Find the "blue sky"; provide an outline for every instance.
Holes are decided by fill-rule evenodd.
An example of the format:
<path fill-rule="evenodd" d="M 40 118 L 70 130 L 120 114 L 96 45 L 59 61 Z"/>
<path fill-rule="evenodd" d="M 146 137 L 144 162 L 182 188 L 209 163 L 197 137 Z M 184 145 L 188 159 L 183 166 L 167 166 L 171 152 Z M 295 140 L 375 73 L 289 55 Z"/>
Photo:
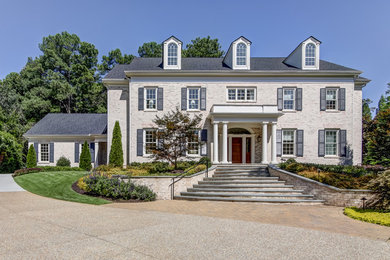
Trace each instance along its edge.
<path fill-rule="evenodd" d="M 242 35 L 252 40 L 251 56 L 256 57 L 277 57 L 286 56 L 303 40 L 312 35 L 322 41 L 321 50 L 321 59 L 364 71 L 363 76 L 373 80 L 363 89 L 363 97 L 373 99 L 375 107 L 380 96 L 384 93 L 390 80 L 390 21 L 389 17 L 390 1 L 369 0 L 317 1 L 277 1 L 216 1 L 208 0 L 186 1 L 167 0 L 163 1 L 99 1 L 75 0 L 57 1 L 50 0 L 22 1 L 15 0 L 11 1 L 1 0 L 0 5 L 0 78 L 4 78 L 9 73 L 14 71 L 19 72 L 26 62 L 28 57 L 40 56 L 38 45 L 45 36 L 65 31 L 76 34 L 83 40 L 94 44 L 100 52 L 100 57 L 115 48 L 120 48 L 123 53 L 135 54 L 142 43 L 152 41 L 160 42 L 173 34 L 186 44 L 192 39 L 209 35 L 220 40 L 223 50 L 227 49 L 232 40 Z"/>

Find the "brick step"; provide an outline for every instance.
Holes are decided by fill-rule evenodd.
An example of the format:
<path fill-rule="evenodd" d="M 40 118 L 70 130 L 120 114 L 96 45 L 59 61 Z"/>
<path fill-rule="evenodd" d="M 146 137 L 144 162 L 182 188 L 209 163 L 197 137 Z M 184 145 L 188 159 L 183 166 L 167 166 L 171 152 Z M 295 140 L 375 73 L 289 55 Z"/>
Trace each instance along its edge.
<path fill-rule="evenodd" d="M 272 180 L 231 180 L 216 180 L 212 179 L 214 180 L 200 181 L 199 180 L 198 184 L 263 184 L 278 185 L 286 183 L 284 182 L 286 181 Z"/>
<path fill-rule="evenodd" d="M 178 195 L 180 196 L 175 196 L 174 199 L 195 200 L 202 200 L 221 201 L 242 202 L 253 202 L 274 203 L 294 203 L 315 204 L 322 204 L 324 200 L 297 199 L 283 199 L 275 198 L 269 199 L 264 198 L 260 199 L 252 198 L 246 198 L 224 197 L 212 197 L 190 196 L 184 196 Z"/>
<path fill-rule="evenodd" d="M 264 198 L 280 198 L 293 199 L 291 198 L 297 199 L 301 198 L 311 199 L 315 196 L 311 195 L 301 194 L 292 194 L 286 193 L 288 194 L 274 193 L 226 193 L 204 192 L 181 192 L 182 197 L 183 196 L 191 196 L 212 197 L 237 197 Z"/>
<path fill-rule="evenodd" d="M 261 193 L 283 193 L 298 194 L 302 194 L 303 190 L 296 190 L 288 188 L 280 189 L 272 189 L 268 188 L 264 189 L 241 189 L 237 188 L 233 189 L 229 188 L 221 188 L 217 189 L 209 188 L 205 188 L 199 187 L 201 188 L 188 188 L 187 191 L 190 192 L 216 192 L 221 193 L 226 192 L 230 193 L 234 192 L 234 193 L 238 192 L 242 192 Z"/>
<path fill-rule="evenodd" d="M 279 180 L 279 178 L 277 177 L 268 177 L 246 176 L 227 176 L 229 177 L 221 176 L 214 176 L 210 178 L 204 178 L 205 181 L 214 180 Z"/>
<path fill-rule="evenodd" d="M 215 184 L 196 184 L 192 186 L 195 188 L 217 188 L 215 189 L 224 188 L 273 188 L 271 189 L 280 188 L 293 188 L 293 185 L 281 185 L 275 184 L 277 185 L 267 184 L 255 184 L 257 185 L 249 184 L 244 185 L 242 184 L 229 184 L 231 185 L 225 184 L 219 184 L 221 185 Z"/>

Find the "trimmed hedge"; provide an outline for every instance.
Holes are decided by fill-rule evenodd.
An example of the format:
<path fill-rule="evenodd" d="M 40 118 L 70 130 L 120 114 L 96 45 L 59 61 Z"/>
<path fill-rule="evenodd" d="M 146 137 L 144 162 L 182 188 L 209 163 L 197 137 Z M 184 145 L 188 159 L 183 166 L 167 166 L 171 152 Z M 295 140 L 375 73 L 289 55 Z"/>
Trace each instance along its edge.
<path fill-rule="evenodd" d="M 85 171 L 85 170 L 78 167 L 73 167 L 55 166 L 39 166 L 41 167 L 30 168 L 26 168 L 20 169 L 15 171 L 12 176 L 14 177 L 26 174 L 38 172 L 43 172 L 62 171 Z"/>
<path fill-rule="evenodd" d="M 63 156 L 62 156 L 57 160 L 56 165 L 56 166 L 69 167 L 71 166 L 71 163 L 69 159 Z"/>
<path fill-rule="evenodd" d="M 354 219 L 355 219 L 367 222 L 381 225 L 386 226 L 390 226 L 390 212 L 388 211 L 380 211 L 369 209 L 361 209 L 354 207 L 344 208 L 344 214 Z"/>

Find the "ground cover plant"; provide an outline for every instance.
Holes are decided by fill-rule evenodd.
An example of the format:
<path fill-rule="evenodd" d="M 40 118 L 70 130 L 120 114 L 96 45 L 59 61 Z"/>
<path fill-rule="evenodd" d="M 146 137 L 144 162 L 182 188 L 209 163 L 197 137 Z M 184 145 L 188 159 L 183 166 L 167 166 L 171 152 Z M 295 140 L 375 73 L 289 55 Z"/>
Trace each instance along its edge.
<path fill-rule="evenodd" d="M 365 167 L 355 166 L 333 165 L 328 165 L 304 163 L 299 163 L 292 159 L 290 159 L 287 161 L 279 164 L 280 168 L 317 181 L 343 189 L 368 189 L 369 182 L 377 177 L 379 172 L 384 171 L 384 168 L 380 166 L 369 166 Z"/>
<path fill-rule="evenodd" d="M 54 172 L 73 171 L 85 171 L 85 170 L 78 167 L 58 166 L 40 166 L 38 167 L 30 168 L 26 168 L 20 169 L 15 171 L 12 176 L 14 177 L 26 174 L 38 172 Z"/>
<path fill-rule="evenodd" d="M 370 209 L 361 209 L 354 207 L 344 208 L 344 214 L 354 219 L 355 219 L 367 222 L 386 226 L 390 226 L 390 211 L 381 211 Z"/>
<path fill-rule="evenodd" d="M 99 198 L 83 195 L 76 192 L 72 189 L 72 184 L 76 182 L 79 179 L 88 173 L 85 171 L 54 171 L 52 172 L 38 172 L 16 177 L 14 178 L 17 183 L 24 189 L 35 194 L 47 197 L 63 200 L 75 202 L 99 205 L 104 204 L 110 203 L 109 201 Z"/>
<path fill-rule="evenodd" d="M 142 185 L 137 185 L 129 181 L 125 181 L 114 178 L 105 174 L 99 173 L 94 173 L 83 177 L 78 180 L 77 186 L 89 195 L 95 196 L 99 196 L 115 200 L 131 200 L 148 201 L 152 201 L 156 199 L 156 194 L 151 190 L 147 187 Z"/>

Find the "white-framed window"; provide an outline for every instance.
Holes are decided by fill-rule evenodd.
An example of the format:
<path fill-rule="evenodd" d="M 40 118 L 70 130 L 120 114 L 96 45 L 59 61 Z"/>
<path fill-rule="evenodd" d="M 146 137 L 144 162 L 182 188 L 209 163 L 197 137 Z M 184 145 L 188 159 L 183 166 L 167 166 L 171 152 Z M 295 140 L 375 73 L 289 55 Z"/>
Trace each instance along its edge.
<path fill-rule="evenodd" d="M 168 65 L 177 65 L 178 49 L 178 48 L 177 44 L 174 43 L 170 43 L 168 46 Z"/>
<path fill-rule="evenodd" d="M 295 155 L 295 130 L 282 130 L 282 155 L 285 156 L 285 155 L 290 156 Z"/>
<path fill-rule="evenodd" d="M 49 144 L 47 143 L 41 143 L 40 146 L 40 161 L 43 162 L 49 162 Z"/>
<path fill-rule="evenodd" d="M 228 101 L 255 101 L 255 88 L 228 88 L 227 91 L 227 97 Z"/>
<path fill-rule="evenodd" d="M 315 66 L 315 56 L 316 48 L 314 44 L 312 43 L 310 43 L 306 45 L 305 53 L 305 65 L 308 66 Z"/>
<path fill-rule="evenodd" d="M 199 137 L 200 131 L 198 130 L 194 130 L 192 131 L 193 135 L 189 139 L 187 143 L 187 155 L 199 155 L 200 153 Z"/>
<path fill-rule="evenodd" d="M 243 43 L 238 43 L 236 49 L 236 64 L 239 65 L 246 65 L 246 48 L 247 48 L 245 44 Z"/>
<path fill-rule="evenodd" d="M 145 88 L 145 106 L 146 110 L 156 110 L 157 102 L 157 88 Z"/>
<path fill-rule="evenodd" d="M 295 108 L 295 89 L 293 88 L 283 88 L 283 110 L 294 110 Z"/>
<path fill-rule="evenodd" d="M 338 89 L 334 88 L 326 88 L 326 110 L 335 110 L 339 109 L 337 108 L 338 104 L 337 103 Z"/>
<path fill-rule="evenodd" d="M 155 150 L 156 149 L 158 144 L 157 135 L 157 130 L 155 129 L 145 129 L 144 132 L 144 154 L 147 155 L 151 155 L 153 150 Z"/>
<path fill-rule="evenodd" d="M 325 130 L 325 156 L 337 156 L 338 132 L 337 130 Z"/>
<path fill-rule="evenodd" d="M 200 88 L 187 88 L 188 96 L 187 101 L 188 99 L 188 110 L 199 110 L 200 108 Z"/>

